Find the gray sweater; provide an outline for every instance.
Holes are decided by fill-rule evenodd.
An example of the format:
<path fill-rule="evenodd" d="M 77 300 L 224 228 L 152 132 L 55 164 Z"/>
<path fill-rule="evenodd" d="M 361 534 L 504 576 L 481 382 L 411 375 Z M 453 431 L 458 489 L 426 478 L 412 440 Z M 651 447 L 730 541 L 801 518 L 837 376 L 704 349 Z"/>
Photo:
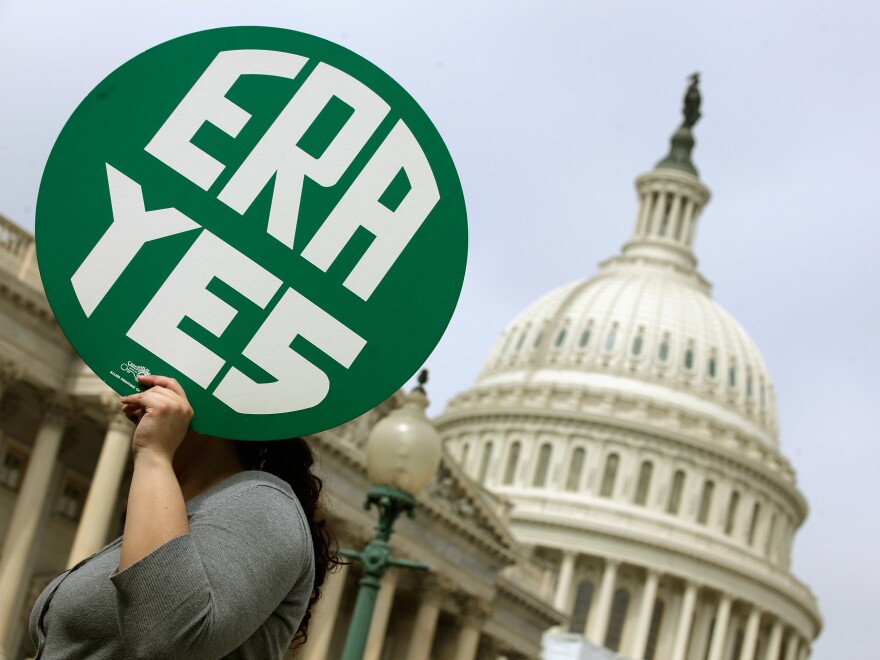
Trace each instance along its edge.
<path fill-rule="evenodd" d="M 37 600 L 30 617 L 30 632 L 40 660 L 112 660 L 135 659 L 214 660 L 222 658 L 265 660 L 282 657 L 305 614 L 314 579 L 314 559 L 309 528 L 300 504 L 287 483 L 267 473 L 249 470 L 231 477 L 187 502 L 190 532 L 172 540 L 121 572 L 117 572 L 121 537 L 51 582 Z"/>

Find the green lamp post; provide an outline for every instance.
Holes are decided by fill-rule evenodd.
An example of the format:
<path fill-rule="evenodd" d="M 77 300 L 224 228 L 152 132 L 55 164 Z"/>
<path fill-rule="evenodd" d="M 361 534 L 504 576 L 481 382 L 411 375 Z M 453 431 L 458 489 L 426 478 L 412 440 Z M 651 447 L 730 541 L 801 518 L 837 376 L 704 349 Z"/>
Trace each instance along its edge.
<path fill-rule="evenodd" d="M 427 371 L 422 371 L 419 377 L 419 386 L 405 396 L 403 405 L 378 422 L 369 434 L 366 446 L 368 477 L 372 485 L 364 505 L 366 509 L 376 506 L 379 516 L 374 538 L 362 552 L 342 551 L 345 556 L 363 562 L 364 575 L 360 581 L 356 604 L 342 656 L 343 660 L 362 660 L 382 577 L 391 566 L 427 570 L 428 565 L 393 558 L 389 542 L 396 519 L 402 512 L 414 518 L 416 505 L 415 497 L 429 485 L 439 464 L 441 455 L 441 443 L 439 435 L 425 414 L 428 402 L 423 386 L 427 380 Z"/>

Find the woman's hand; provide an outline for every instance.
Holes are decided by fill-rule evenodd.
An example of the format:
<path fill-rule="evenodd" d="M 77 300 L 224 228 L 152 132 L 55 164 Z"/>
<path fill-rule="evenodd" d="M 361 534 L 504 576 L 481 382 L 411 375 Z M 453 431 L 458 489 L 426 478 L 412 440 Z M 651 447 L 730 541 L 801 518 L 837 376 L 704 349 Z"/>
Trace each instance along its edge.
<path fill-rule="evenodd" d="M 134 455 L 134 467 L 129 495 L 118 571 L 124 570 L 172 539 L 189 532 L 189 527 L 184 499 L 172 465 L 173 458 L 187 431 L 193 412 L 181 387 L 175 379 L 151 375 L 138 377 L 139 383 L 148 390 L 122 398 L 123 412 L 137 424 L 132 444 Z"/>
<path fill-rule="evenodd" d="M 137 426 L 134 434 L 132 446 L 135 457 L 144 453 L 156 454 L 170 460 L 183 440 L 193 415 L 192 409 L 181 386 L 175 379 L 153 375 L 138 376 L 138 382 L 146 389 L 140 393 L 122 397 L 123 411 Z"/>

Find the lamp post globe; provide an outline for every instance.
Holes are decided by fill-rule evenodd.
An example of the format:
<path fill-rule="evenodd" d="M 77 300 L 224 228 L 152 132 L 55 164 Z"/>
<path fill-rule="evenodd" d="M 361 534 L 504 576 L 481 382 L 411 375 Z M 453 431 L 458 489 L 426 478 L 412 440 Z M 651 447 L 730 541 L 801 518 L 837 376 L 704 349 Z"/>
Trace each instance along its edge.
<path fill-rule="evenodd" d="M 429 401 L 420 387 L 405 395 L 404 403 L 375 425 L 368 437 L 366 446 L 368 478 L 373 485 L 393 487 L 415 496 L 422 492 L 431 482 L 439 464 L 441 455 L 441 440 L 439 434 L 424 413 Z"/>
<path fill-rule="evenodd" d="M 347 557 L 363 562 L 364 574 L 360 581 L 357 599 L 342 656 L 343 660 L 362 660 L 381 579 L 390 566 L 426 570 L 426 564 L 393 558 L 389 542 L 395 520 L 403 513 L 414 518 L 417 496 L 431 483 L 441 459 L 441 438 L 425 413 L 428 403 L 423 386 L 427 379 L 427 372 L 423 370 L 419 377 L 419 386 L 404 396 L 403 404 L 377 423 L 369 434 L 366 445 L 367 474 L 372 486 L 363 505 L 366 509 L 376 506 L 379 515 L 374 538 L 362 552 L 342 551 Z"/>

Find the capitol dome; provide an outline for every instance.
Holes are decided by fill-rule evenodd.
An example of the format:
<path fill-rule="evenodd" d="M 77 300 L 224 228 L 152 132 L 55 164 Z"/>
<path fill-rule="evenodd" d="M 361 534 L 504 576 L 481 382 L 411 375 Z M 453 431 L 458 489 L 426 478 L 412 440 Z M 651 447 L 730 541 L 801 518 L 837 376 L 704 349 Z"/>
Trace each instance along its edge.
<path fill-rule="evenodd" d="M 789 571 L 792 540 L 807 514 L 806 502 L 797 488 L 794 471 L 779 449 L 775 398 L 771 379 L 759 351 L 740 324 L 712 299 L 710 283 L 698 272 L 693 246 L 698 219 L 710 196 L 691 160 L 692 128 L 699 115 L 699 94 L 694 80 L 685 102 L 685 121 L 673 135 L 669 154 L 636 182 L 639 204 L 633 233 L 620 254 L 600 264 L 597 276 L 557 288 L 531 305 L 502 332 L 474 386 L 454 398 L 437 421 L 446 448 L 466 473 L 509 506 L 511 530 L 556 576 L 554 605 L 569 616 L 568 632 L 628 658 L 654 660 L 804 660 L 822 625 L 814 595 Z"/>

